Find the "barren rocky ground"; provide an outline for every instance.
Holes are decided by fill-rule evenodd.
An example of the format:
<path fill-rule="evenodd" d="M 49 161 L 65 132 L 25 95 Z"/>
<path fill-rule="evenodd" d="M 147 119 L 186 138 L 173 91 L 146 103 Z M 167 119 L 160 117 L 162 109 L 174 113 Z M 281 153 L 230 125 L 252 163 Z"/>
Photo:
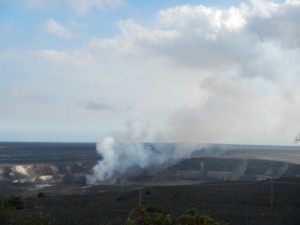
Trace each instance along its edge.
<path fill-rule="evenodd" d="M 166 213 L 172 214 L 175 218 L 184 213 L 188 208 L 195 207 L 202 214 L 209 215 L 218 221 L 234 225 L 260 224 L 265 225 L 300 225 L 300 152 L 298 148 L 292 147 L 234 146 L 213 146 L 207 149 L 200 149 L 189 159 L 183 160 L 155 174 L 145 174 L 141 176 L 120 178 L 116 180 L 115 185 L 103 185 L 85 186 L 85 176 L 99 158 L 95 152 L 95 144 L 26 144 L 2 143 L 0 151 L 0 197 L 16 194 L 22 196 L 25 204 L 24 209 L 12 211 L 14 218 L 22 218 L 42 212 L 56 218 L 56 225 L 76 225 L 123 224 L 138 205 L 140 189 L 142 186 L 142 204 L 149 206 L 160 208 Z M 274 178 L 274 206 L 270 207 L 271 185 L 270 178 Z M 38 192 L 43 192 L 44 198 L 37 198 Z"/>
<path fill-rule="evenodd" d="M 153 206 L 161 208 L 165 212 L 177 216 L 181 214 L 187 209 L 194 207 L 198 209 L 201 214 L 209 215 L 219 221 L 226 222 L 230 225 L 248 225 L 252 224 L 275 225 L 299 225 L 300 221 L 300 179 L 291 178 L 289 179 L 280 179 L 274 181 L 274 206 L 270 207 L 270 181 L 252 182 L 214 182 L 195 185 L 148 187 L 142 188 L 142 203 L 148 206 Z M 78 187 L 75 191 L 73 187 L 64 186 L 56 189 L 51 188 L 44 190 L 45 198 L 37 198 L 35 194 L 24 199 L 25 203 L 25 209 L 15 211 L 15 216 L 19 217 L 40 212 L 49 213 L 57 219 L 58 224 L 88 225 L 111 224 L 124 224 L 130 213 L 138 204 L 139 198 L 139 187 L 104 186 Z M 68 188 L 71 188 L 69 193 L 67 193 Z M 61 194 L 59 190 L 65 190 Z"/>

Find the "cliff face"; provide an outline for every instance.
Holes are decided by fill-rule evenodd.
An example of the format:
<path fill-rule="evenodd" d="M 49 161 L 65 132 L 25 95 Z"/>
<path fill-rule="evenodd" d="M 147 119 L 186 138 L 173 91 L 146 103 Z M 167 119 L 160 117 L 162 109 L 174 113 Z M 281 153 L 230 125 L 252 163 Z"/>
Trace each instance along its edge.
<path fill-rule="evenodd" d="M 0 181 L 4 182 L 23 183 L 53 183 L 51 184 L 60 183 L 85 183 L 85 176 L 91 168 L 93 166 L 93 162 L 69 162 L 65 163 L 61 162 L 59 163 L 45 163 L 23 164 L 0 164 Z"/>
<path fill-rule="evenodd" d="M 175 180 L 202 182 L 212 180 L 243 180 L 256 181 L 273 178 L 290 177 L 300 177 L 300 165 L 286 162 L 253 159 L 231 158 L 210 158 L 194 158 L 183 160 L 158 174 L 153 178 L 156 180 L 162 180 L 177 181 Z"/>
<path fill-rule="evenodd" d="M 258 181 L 272 178 L 291 177 L 300 177 L 300 165 L 286 162 L 253 159 L 231 158 L 204 157 L 200 158 L 192 158 L 183 160 L 172 166 L 149 176 L 142 175 L 131 178 L 124 179 L 124 184 L 132 184 L 138 181 L 149 185 L 172 184 L 176 184 L 193 183 L 211 181 L 239 180 Z M 33 164 L 0 164 L 0 182 L 19 183 L 46 184 L 85 184 L 85 177 L 91 170 L 94 164 L 93 161 L 78 161 L 74 162 L 47 163 Z M 128 183 L 125 180 L 132 181 Z"/>
<path fill-rule="evenodd" d="M 117 177 L 115 182 L 121 184 L 141 184 L 159 185 L 172 183 L 175 184 L 202 182 L 213 180 L 247 180 L 255 181 L 273 178 L 288 177 L 300 177 L 300 151 L 299 146 L 293 147 L 271 146 L 209 145 L 195 147 L 194 152 L 190 159 L 184 159 L 171 166 L 160 168 L 148 168 L 144 171 L 138 171 L 138 173 L 130 173 L 121 177 Z M 100 158 L 95 150 L 96 148 L 95 143 L 0 143 L 0 182 L 13 183 L 54 184 L 85 184 L 85 177 Z M 153 144 L 149 143 L 144 145 L 147 150 L 155 152 L 173 152 L 177 148 L 175 144 Z"/>

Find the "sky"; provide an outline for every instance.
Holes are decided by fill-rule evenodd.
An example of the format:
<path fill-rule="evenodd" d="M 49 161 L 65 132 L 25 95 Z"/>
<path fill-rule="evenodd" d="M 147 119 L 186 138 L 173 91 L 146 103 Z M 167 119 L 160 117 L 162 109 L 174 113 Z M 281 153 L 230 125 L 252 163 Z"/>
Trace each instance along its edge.
<path fill-rule="evenodd" d="M 224 0 L 199 1 L 165 0 L 138 1 L 133 0 L 0 0 L 0 141 L 96 141 L 113 132 L 129 129 L 136 124 L 143 124 L 145 133 L 143 141 L 207 143 L 294 145 L 293 139 L 300 131 L 300 25 L 300 0 L 272 1 L 254 0 L 250 1 Z"/>

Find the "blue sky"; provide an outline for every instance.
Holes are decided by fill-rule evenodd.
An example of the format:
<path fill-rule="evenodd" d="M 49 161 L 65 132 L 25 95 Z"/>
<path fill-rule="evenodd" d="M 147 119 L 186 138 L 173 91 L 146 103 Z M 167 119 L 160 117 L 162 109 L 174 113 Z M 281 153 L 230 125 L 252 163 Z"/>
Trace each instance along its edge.
<path fill-rule="evenodd" d="M 29 1 L 34 5 L 34 1 L 29 0 L 22 3 L 15 1 L 5 1 L 1 2 L 0 15 L 2 29 L 1 47 L 5 49 L 13 47 L 23 49 L 38 49 L 48 47 L 55 47 L 61 49 L 75 48 L 84 43 L 93 37 L 110 37 L 118 32 L 116 21 L 124 19 L 136 19 L 151 23 L 154 21 L 159 10 L 179 5 L 188 4 L 195 5 L 202 4 L 219 7 L 225 7 L 232 4 L 239 4 L 240 1 L 184 1 L 180 0 L 150 1 L 130 1 L 126 2 L 120 1 L 120 7 L 106 9 L 106 8 L 97 10 L 92 8 L 87 12 L 83 13 L 77 13 L 66 3 L 57 3 L 49 1 L 42 6 L 30 7 L 25 4 L 30 5 Z M 53 37 L 43 30 L 43 23 L 50 18 L 65 26 L 71 26 L 73 31 L 81 34 L 75 39 L 66 41 L 58 40 L 53 40 Z"/>
<path fill-rule="evenodd" d="M 99 0 L 73 1 L 69 0 L 57 1 L 44 0 L 8 1 L 0 1 L 0 141 L 96 141 L 113 132 L 131 129 L 132 120 L 139 124 L 140 118 L 147 121 L 146 134 L 143 141 L 160 141 L 262 144 L 292 144 L 293 137 L 300 132 L 300 125 L 298 121 L 300 110 L 299 93 L 300 69 L 298 65 L 300 54 L 299 29 L 300 15 L 300 0 L 272 1 L 255 0 L 251 1 L 190 1 L 174 0 L 154 1 Z"/>

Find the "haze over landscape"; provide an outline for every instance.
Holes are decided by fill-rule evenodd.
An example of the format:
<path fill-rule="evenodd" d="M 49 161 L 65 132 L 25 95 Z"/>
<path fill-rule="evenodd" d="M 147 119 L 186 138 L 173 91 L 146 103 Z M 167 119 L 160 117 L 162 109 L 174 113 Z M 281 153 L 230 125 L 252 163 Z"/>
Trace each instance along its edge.
<path fill-rule="evenodd" d="M 183 1 L 179 0 L 151 1 L 111 0 L 53 1 L 43 0 L 9 1 L 0 1 L 0 108 L 0 141 L 95 141 L 101 139 L 115 129 L 123 132 L 124 120 L 126 129 L 131 126 L 131 121 L 146 120 L 145 134 L 142 141 L 167 142 L 225 143 L 284 145 L 294 145 L 293 140 L 300 130 L 299 120 L 300 110 L 300 66 L 300 39 L 300 0 L 272 1 Z"/>
<path fill-rule="evenodd" d="M 0 223 L 4 225 L 19 224 L 87 225 L 108 224 L 116 225 L 161 224 L 177 225 L 196 224 L 230 224 L 299 225 L 300 189 L 300 37 L 300 0 L 144 0 L 0 0 Z"/>

